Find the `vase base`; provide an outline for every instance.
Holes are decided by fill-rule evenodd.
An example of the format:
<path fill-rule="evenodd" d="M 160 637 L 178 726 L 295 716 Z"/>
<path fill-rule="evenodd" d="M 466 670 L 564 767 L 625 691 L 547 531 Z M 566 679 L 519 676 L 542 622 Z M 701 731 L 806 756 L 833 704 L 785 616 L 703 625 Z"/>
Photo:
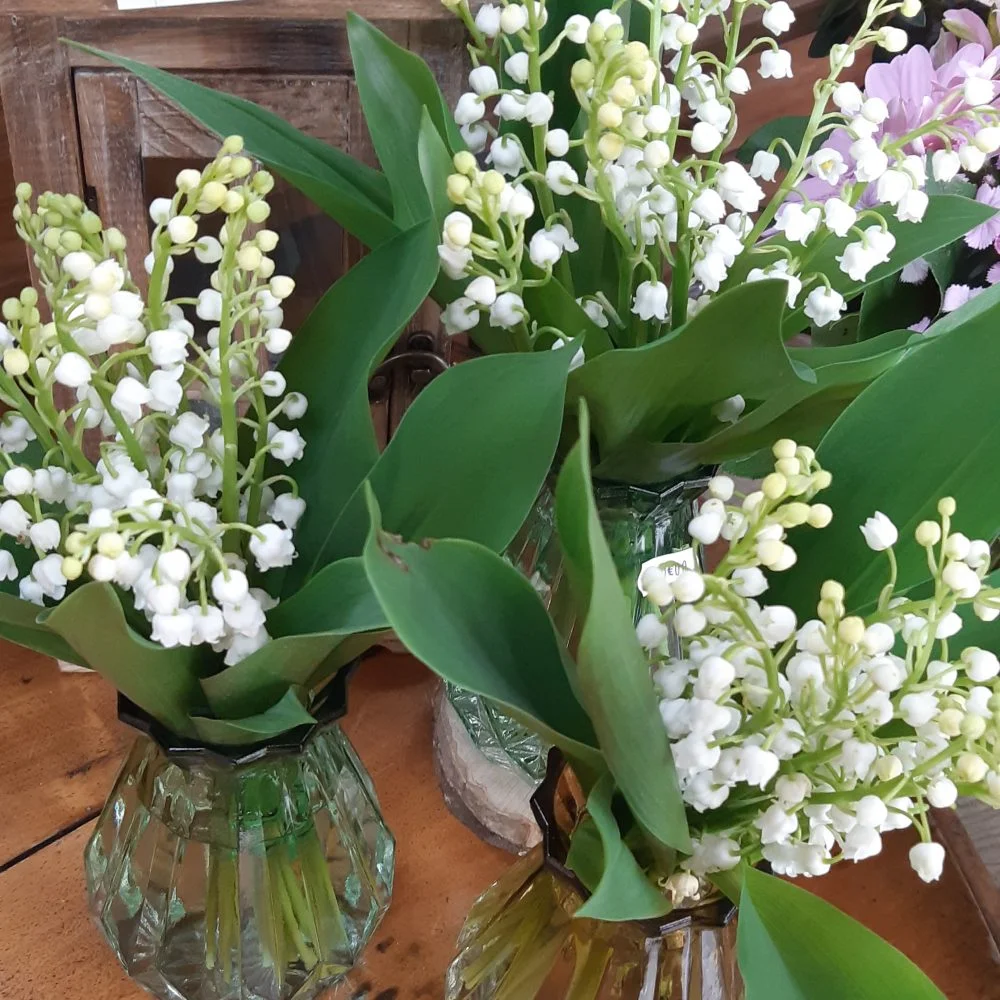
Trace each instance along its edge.
<path fill-rule="evenodd" d="M 441 686 L 435 703 L 434 742 L 435 768 L 445 802 L 452 814 L 484 841 L 513 853 L 522 854 L 540 841 L 540 834 L 530 808 L 530 799 L 536 786 L 521 770 L 496 763 L 488 759 L 476 745 Z"/>

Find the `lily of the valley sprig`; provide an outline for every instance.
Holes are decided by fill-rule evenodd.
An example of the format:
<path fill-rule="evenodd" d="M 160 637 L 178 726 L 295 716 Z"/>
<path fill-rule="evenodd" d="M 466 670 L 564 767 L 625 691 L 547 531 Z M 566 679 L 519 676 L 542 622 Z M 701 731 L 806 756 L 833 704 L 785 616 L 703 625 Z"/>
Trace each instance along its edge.
<path fill-rule="evenodd" d="M 210 643 L 232 665 L 264 645 L 268 638 L 265 615 L 274 602 L 265 591 L 248 586 L 247 563 L 262 571 L 288 566 L 297 555 L 291 534 L 306 508 L 292 476 L 269 469 L 269 459 L 289 468 L 302 456 L 306 443 L 294 424 L 308 409 L 304 395 L 286 392 L 285 377 L 261 363 L 287 350 L 292 336 L 283 326 L 282 302 L 295 288 L 291 278 L 275 274 L 276 233 L 265 228 L 273 179 L 242 154 L 242 141 L 233 137 L 206 169 L 180 171 L 174 196 L 152 202 L 152 251 L 146 259 L 150 290 L 144 299 L 127 270 L 124 238 L 73 197 L 43 193 L 33 207 L 31 187 L 19 185 L 15 216 L 19 234 L 33 252 L 51 319 L 43 322 L 33 288 L 3 303 L 1 398 L 12 410 L 4 418 L 0 530 L 34 560 L 20 563 L 9 549 L 1 554 L 4 579 L 18 579 L 20 597 L 40 605 L 64 598 L 68 584 L 83 579 L 112 583 L 126 592 L 150 623 L 152 640 L 166 648 Z M 207 287 L 191 300 L 171 298 L 168 285 L 177 259 L 189 254 L 214 267 Z M 183 307 L 209 325 L 202 346 Z M 85 447 L 88 428 L 104 435 L 95 453 Z M 240 434 L 248 434 L 253 446 L 240 458 Z M 218 413 L 218 427 L 203 414 Z"/>
<path fill-rule="evenodd" d="M 883 833 L 915 825 L 921 841 L 910 850 L 911 865 L 925 881 L 941 876 L 945 853 L 928 826 L 928 809 L 953 807 L 960 791 L 1000 807 L 999 661 L 994 652 L 962 643 L 962 606 L 987 623 L 1000 616 L 1000 589 L 984 583 L 990 564 L 990 544 L 955 530 L 961 516 L 952 497 L 938 501 L 938 519 L 921 521 L 907 543 L 924 549 L 930 581 L 923 596 L 896 594 L 896 526 L 879 511 L 859 527 L 870 550 L 885 554 L 886 582 L 875 607 L 866 614 L 846 614 L 844 586 L 834 579 L 823 583 L 814 618 L 800 622 L 790 607 L 766 603 L 768 573 L 790 570 L 797 560 L 787 529 L 828 526 L 834 512 L 813 498 L 830 482 L 830 474 L 817 466 L 812 450 L 785 439 L 774 446 L 775 468 L 754 493 L 734 498 L 734 480 L 718 475 L 709 485 L 710 496 L 688 528 L 696 544 L 728 540 L 728 552 L 711 574 L 688 571 L 673 579 L 657 568 L 647 569 L 643 584 L 660 611 L 642 618 L 636 633 L 653 660 L 661 712 L 690 820 L 695 847 L 667 887 L 684 897 L 696 885 L 682 873 L 702 876 L 765 859 L 779 874 L 817 876 L 843 860 L 860 861 L 880 853 Z M 681 655 L 668 654 L 671 631 L 681 639 Z"/>

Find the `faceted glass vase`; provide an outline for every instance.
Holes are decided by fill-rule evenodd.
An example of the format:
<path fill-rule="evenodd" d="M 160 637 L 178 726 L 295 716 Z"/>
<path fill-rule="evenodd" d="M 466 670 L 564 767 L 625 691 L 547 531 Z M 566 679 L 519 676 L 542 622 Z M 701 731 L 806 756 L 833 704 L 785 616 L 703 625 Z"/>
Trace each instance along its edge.
<path fill-rule="evenodd" d="M 129 977 L 163 1000 L 305 1000 L 316 996 L 353 966 L 389 905 L 394 871 L 394 840 L 383 820 L 371 781 L 337 723 L 314 727 L 297 746 L 263 746 L 235 759 L 210 749 L 165 750 L 157 740 L 142 734 L 131 749 L 84 852 L 90 912 Z"/>
<path fill-rule="evenodd" d="M 593 486 L 597 511 L 626 596 L 632 605 L 634 622 L 651 609 L 639 589 L 638 580 L 647 561 L 690 549 L 690 540 L 686 528 L 694 513 L 694 502 L 705 489 L 707 479 L 693 478 L 661 486 L 641 487 L 595 480 Z M 532 583 L 546 605 L 560 635 L 569 640 L 575 625 L 575 615 L 556 531 L 553 483 L 546 484 L 521 530 L 507 550 L 506 556 Z M 533 733 L 494 706 L 490 701 L 453 685 L 447 685 L 448 699 L 479 750 L 491 763 L 519 769 L 535 782 L 545 774 L 547 746 Z"/>
<path fill-rule="evenodd" d="M 460 937 L 457 955 L 447 973 L 445 1000 L 744 1000 L 745 994 L 737 964 L 735 908 L 725 900 L 715 900 L 669 914 L 660 922 L 608 922 L 572 917 L 584 898 L 571 879 L 545 862 L 541 844 L 519 861 L 473 905 Z"/>

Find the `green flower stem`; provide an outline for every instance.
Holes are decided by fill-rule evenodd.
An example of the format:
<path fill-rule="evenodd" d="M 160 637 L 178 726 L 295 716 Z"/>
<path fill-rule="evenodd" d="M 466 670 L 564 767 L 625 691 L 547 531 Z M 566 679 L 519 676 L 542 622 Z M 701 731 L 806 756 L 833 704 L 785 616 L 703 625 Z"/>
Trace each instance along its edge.
<path fill-rule="evenodd" d="M 166 319 L 164 313 L 165 288 L 168 264 L 170 260 L 169 249 L 171 245 L 170 238 L 162 226 L 157 228 L 152 243 L 154 262 L 149 282 L 149 290 L 147 298 L 147 310 L 152 329 L 157 330 L 166 326 Z"/>
<path fill-rule="evenodd" d="M 254 475 L 254 480 L 250 488 L 247 518 L 248 523 L 256 525 L 259 521 L 260 512 L 263 490 L 263 477 L 266 460 L 262 458 L 258 463 L 257 457 L 266 451 L 268 443 L 267 438 L 268 415 L 266 399 L 258 383 L 253 392 L 253 404 L 258 417 L 258 424 L 256 438 L 256 447 Z"/>
<path fill-rule="evenodd" d="M 217 850 L 210 848 L 208 852 L 207 864 L 205 914 L 205 929 L 206 967 L 211 970 L 215 968 L 217 957 L 217 942 L 216 929 L 218 913 L 218 896 L 217 887 L 218 871 Z"/>
<path fill-rule="evenodd" d="M 219 327 L 219 346 L 220 368 L 219 372 L 221 429 L 223 434 L 223 479 L 221 513 L 225 522 L 239 521 L 238 461 L 238 426 L 232 378 L 229 368 L 229 354 L 232 347 L 234 320 L 232 313 L 234 295 L 233 282 L 236 255 L 239 247 L 242 227 L 237 227 L 230 218 L 226 225 L 228 237 L 218 271 L 221 275 L 229 276 L 222 293 L 221 317 Z M 224 550 L 237 553 L 240 548 L 239 536 L 228 531 L 224 538 Z"/>
<path fill-rule="evenodd" d="M 686 205 L 679 206 L 677 225 L 678 229 L 677 250 L 671 282 L 670 311 L 670 329 L 677 329 L 687 321 L 688 295 L 690 280 L 690 258 L 683 239 L 686 228 Z"/>
<path fill-rule="evenodd" d="M 52 435 L 49 427 L 39 414 L 12 377 L 0 367 L 0 386 L 15 402 L 18 412 L 30 425 L 40 443 L 48 449 L 58 447 L 56 439 Z"/>
<path fill-rule="evenodd" d="M 547 125 L 532 126 L 534 166 L 543 176 L 543 180 L 536 184 L 536 192 L 546 221 L 556 213 L 553 195 L 544 179 L 547 162 L 545 143 Z M 531 44 L 528 49 L 529 69 L 529 86 L 531 92 L 541 92 L 542 86 L 541 79 L 540 30 L 538 22 L 538 7 L 530 2 L 527 6 Z M 573 295 L 573 279 L 567 254 L 563 253 L 556 265 L 559 282 Z"/>

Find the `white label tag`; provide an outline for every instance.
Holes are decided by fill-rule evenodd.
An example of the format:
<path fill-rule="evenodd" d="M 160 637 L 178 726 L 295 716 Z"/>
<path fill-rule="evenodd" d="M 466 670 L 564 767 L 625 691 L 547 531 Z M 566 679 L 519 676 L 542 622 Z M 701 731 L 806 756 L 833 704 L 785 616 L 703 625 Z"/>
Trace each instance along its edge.
<path fill-rule="evenodd" d="M 229 2 L 236 2 L 236 0 L 117 0 L 117 6 L 119 10 L 130 10 L 153 9 L 187 5 Z"/>
<path fill-rule="evenodd" d="M 642 577 L 646 570 L 652 567 L 662 568 L 671 576 L 678 576 L 685 570 L 696 570 L 697 566 L 694 549 L 690 547 L 648 560 L 642 564 L 637 583 L 638 588 L 643 597 L 647 596 L 647 591 L 642 582 Z"/>

